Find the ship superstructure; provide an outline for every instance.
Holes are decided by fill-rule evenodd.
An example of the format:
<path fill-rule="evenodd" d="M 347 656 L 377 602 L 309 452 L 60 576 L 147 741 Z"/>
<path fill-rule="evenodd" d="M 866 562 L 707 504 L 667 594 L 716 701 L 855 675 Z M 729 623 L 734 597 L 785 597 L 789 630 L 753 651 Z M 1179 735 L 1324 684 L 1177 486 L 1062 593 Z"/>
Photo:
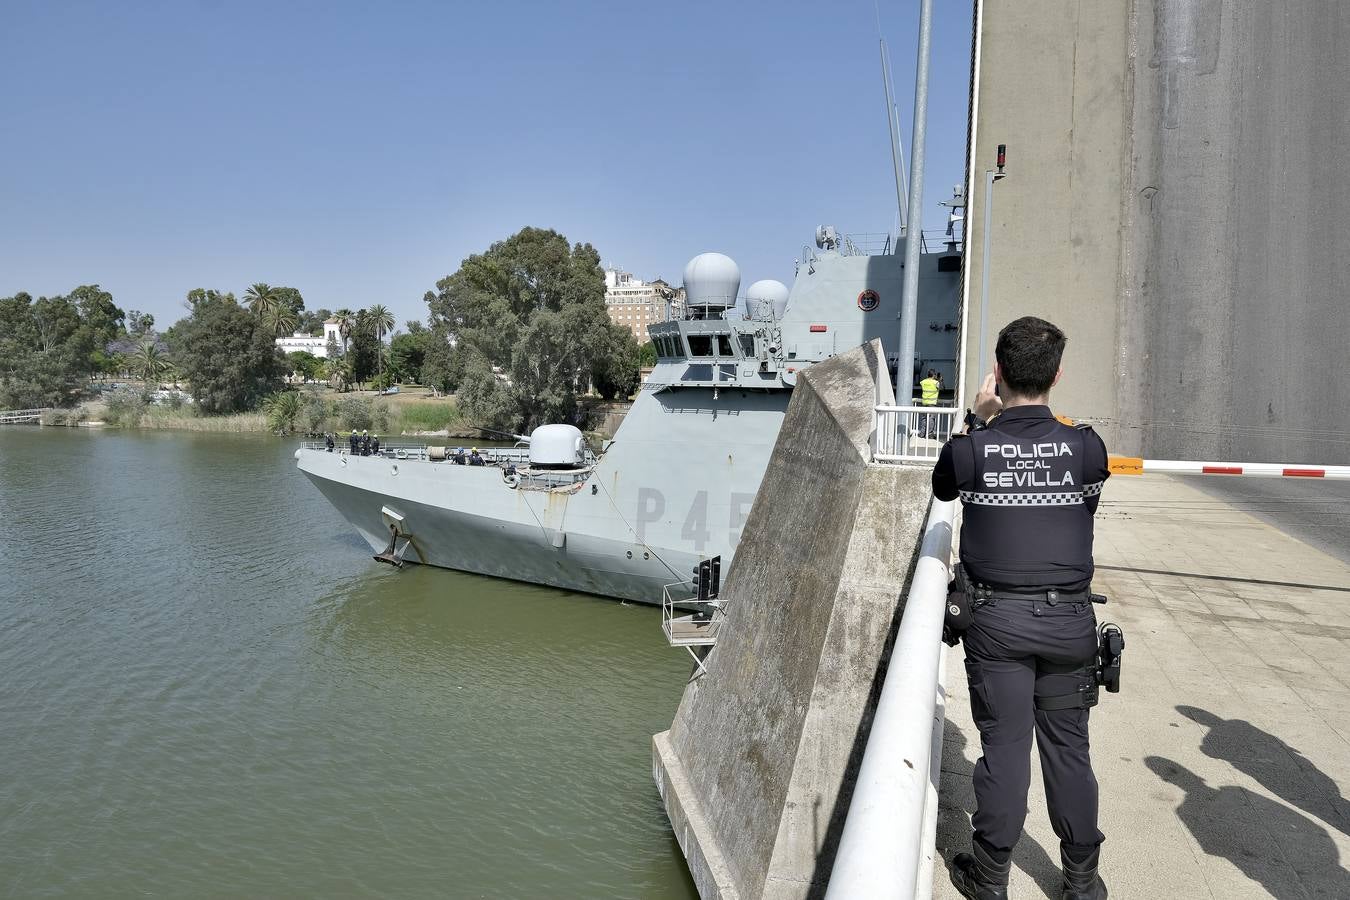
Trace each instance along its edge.
<path fill-rule="evenodd" d="M 687 580 L 699 559 L 718 555 L 729 565 L 775 443 L 797 375 L 813 364 L 878 337 L 893 359 L 898 340 L 903 250 L 887 239 L 874 253 L 822 226 L 813 252 L 803 252 L 791 290 L 759 281 L 741 298 L 738 267 L 722 254 L 702 254 L 686 267 L 687 318 L 649 326 L 658 361 L 613 439 L 595 455 L 555 429 L 546 441 L 537 435 L 529 449 L 489 450 L 483 466 L 456 465 L 443 448 L 397 449 L 366 458 L 309 446 L 297 451 L 298 466 L 371 545 L 388 557 L 647 603 L 661 603 L 662 586 Z M 917 369 L 936 369 L 955 382 L 959 260 L 955 243 L 940 243 L 920 257 Z"/>

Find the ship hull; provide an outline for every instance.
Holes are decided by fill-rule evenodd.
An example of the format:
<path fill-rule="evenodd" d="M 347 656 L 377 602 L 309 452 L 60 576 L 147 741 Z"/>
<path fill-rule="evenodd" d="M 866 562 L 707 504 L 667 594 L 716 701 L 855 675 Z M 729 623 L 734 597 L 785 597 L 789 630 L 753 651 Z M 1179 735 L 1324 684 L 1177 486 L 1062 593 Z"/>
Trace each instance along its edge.
<path fill-rule="evenodd" d="M 377 553 L 388 548 L 392 521 L 411 539 L 404 560 L 650 604 L 660 604 L 664 585 L 688 581 L 698 560 L 719 554 L 728 566 L 767 464 L 787 404 L 788 392 L 716 392 L 695 388 L 640 393 L 614 441 L 588 478 L 571 491 L 530 490 L 509 485 L 498 468 L 459 466 L 437 461 L 361 457 L 310 449 L 297 450 L 298 467 Z"/>

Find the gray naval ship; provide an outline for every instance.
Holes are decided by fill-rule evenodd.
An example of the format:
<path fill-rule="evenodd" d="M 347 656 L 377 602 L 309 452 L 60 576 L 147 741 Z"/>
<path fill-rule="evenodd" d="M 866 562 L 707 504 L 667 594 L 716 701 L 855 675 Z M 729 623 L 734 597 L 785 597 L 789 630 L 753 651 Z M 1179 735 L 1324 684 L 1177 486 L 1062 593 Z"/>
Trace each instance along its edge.
<path fill-rule="evenodd" d="M 825 225 L 817 231 L 815 252 L 804 248 L 791 291 L 778 282 L 756 282 L 738 302 L 740 274 L 733 260 L 718 253 L 701 254 L 685 267 L 686 318 L 648 326 L 659 360 L 612 440 L 595 453 L 571 425 L 544 425 L 514 449 L 487 450 L 483 465 L 462 465 L 443 447 L 400 447 L 367 457 L 307 445 L 295 453 L 299 468 L 386 562 L 415 562 L 658 605 L 665 585 L 689 581 L 699 560 L 718 555 L 729 566 L 775 443 L 796 379 L 807 366 L 879 337 L 895 368 L 905 239 L 869 250 Z M 919 369 L 933 368 L 955 383 L 959 257 L 954 240 L 920 256 L 916 353 Z"/>

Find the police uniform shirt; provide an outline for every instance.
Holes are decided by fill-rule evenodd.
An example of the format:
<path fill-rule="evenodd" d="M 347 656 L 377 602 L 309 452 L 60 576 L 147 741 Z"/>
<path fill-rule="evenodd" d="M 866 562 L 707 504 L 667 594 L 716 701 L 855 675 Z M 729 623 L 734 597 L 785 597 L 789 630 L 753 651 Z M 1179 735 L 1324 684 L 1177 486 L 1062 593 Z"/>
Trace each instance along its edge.
<path fill-rule="evenodd" d="M 956 435 L 943 447 L 932 477 L 934 495 L 941 500 L 961 499 L 964 507 L 959 556 L 973 582 L 1013 591 L 1034 591 L 1051 587 L 1074 591 L 1088 588 L 1092 578 L 1093 519 L 1104 481 L 1110 476 L 1104 441 L 1089 428 L 1068 426 L 1056 420 L 1047 405 L 1014 406 L 995 417 L 986 429 L 978 429 L 967 436 Z"/>

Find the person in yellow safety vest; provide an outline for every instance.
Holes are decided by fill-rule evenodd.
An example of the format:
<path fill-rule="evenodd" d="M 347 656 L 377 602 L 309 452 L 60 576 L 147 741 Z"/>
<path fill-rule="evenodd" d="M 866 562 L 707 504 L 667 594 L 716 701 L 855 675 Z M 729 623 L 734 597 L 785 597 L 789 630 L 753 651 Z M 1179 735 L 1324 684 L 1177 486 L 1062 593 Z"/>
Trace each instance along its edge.
<path fill-rule="evenodd" d="M 921 390 L 920 405 L 925 406 L 935 407 L 938 400 L 940 385 L 936 370 L 930 368 L 927 372 L 927 377 L 921 380 L 919 384 Z M 936 429 L 937 415 L 925 415 L 922 432 L 923 436 L 929 438 L 937 438 Z"/>

